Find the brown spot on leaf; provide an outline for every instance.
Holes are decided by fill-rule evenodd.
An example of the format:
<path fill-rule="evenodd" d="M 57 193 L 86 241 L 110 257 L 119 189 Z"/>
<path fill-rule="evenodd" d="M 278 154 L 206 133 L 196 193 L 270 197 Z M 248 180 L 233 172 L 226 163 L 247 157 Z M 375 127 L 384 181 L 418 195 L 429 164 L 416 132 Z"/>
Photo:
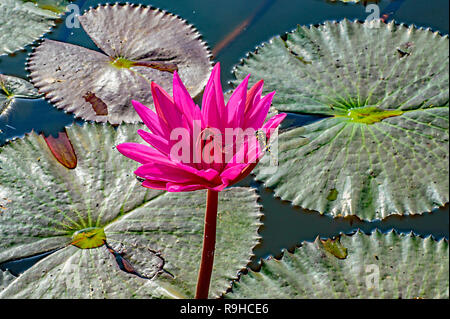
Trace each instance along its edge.
<path fill-rule="evenodd" d="M 320 239 L 319 244 L 320 245 L 322 249 L 335 256 L 336 258 L 341 259 L 345 259 L 348 255 L 347 248 L 343 246 L 340 242 L 340 237 L 335 238 L 337 239 L 330 239 L 324 240 Z"/>
<path fill-rule="evenodd" d="M 98 97 L 93 92 L 89 91 L 82 97 L 84 98 L 86 102 L 90 103 L 97 116 L 104 116 L 108 115 L 108 109 L 106 104 Z"/>

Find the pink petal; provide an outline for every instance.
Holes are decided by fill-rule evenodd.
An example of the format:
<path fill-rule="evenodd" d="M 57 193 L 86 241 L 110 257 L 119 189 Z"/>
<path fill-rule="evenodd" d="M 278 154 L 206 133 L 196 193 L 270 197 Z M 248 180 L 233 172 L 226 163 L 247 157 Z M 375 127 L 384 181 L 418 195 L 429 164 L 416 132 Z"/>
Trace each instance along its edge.
<path fill-rule="evenodd" d="M 245 111 L 246 114 L 252 107 L 257 105 L 260 101 L 263 88 L 264 82 L 263 80 L 260 80 L 248 91 L 247 96 Z"/>
<path fill-rule="evenodd" d="M 143 178 L 158 181 L 170 182 L 179 184 L 202 185 L 208 185 L 210 186 L 220 181 L 219 173 L 213 170 L 199 171 L 192 167 L 179 163 L 158 161 L 160 162 L 149 162 L 138 168 L 135 172 L 135 174 Z"/>
<path fill-rule="evenodd" d="M 224 170 L 221 174 L 221 178 L 223 183 L 228 185 L 229 183 L 230 182 L 234 180 L 241 175 L 242 172 L 245 167 L 249 165 L 245 163 L 242 164 L 237 164 L 230 167 Z"/>
<path fill-rule="evenodd" d="M 167 182 L 156 181 L 150 180 L 145 180 L 142 184 L 143 187 L 160 190 L 166 190 L 166 188 Z"/>
<path fill-rule="evenodd" d="M 142 139 L 155 148 L 164 154 L 169 155 L 171 150 L 171 146 L 169 142 L 169 141 L 162 137 L 154 134 L 152 134 L 143 130 L 138 130 L 138 134 L 140 135 Z"/>
<path fill-rule="evenodd" d="M 235 90 L 229 100 L 226 107 L 228 114 L 228 119 L 227 123 L 229 128 L 240 127 L 244 117 L 244 113 L 246 105 L 248 83 L 250 75 L 248 75 L 239 85 Z"/>
<path fill-rule="evenodd" d="M 120 153 L 129 158 L 143 164 L 150 162 L 171 162 L 167 157 L 157 150 L 148 146 L 136 143 L 123 143 L 116 146 L 117 149 Z"/>
<path fill-rule="evenodd" d="M 210 77 L 205 89 L 203 97 L 202 106 L 202 115 L 206 126 L 213 127 L 223 130 L 223 122 L 225 111 L 225 106 L 221 83 L 220 78 L 220 63 L 217 63 L 213 69 Z"/>
<path fill-rule="evenodd" d="M 151 163 L 147 163 L 140 167 L 134 172 L 138 176 L 147 179 L 159 181 L 179 183 L 190 183 L 194 184 L 198 183 L 198 178 L 192 174 L 183 170 L 184 169 L 179 168 L 174 165 L 168 165 Z"/>
<path fill-rule="evenodd" d="M 230 185 L 226 184 L 221 184 L 219 185 L 211 188 L 207 188 L 218 192 L 225 190 L 224 189 Z"/>
<path fill-rule="evenodd" d="M 285 118 L 288 115 L 285 113 L 281 113 L 274 116 L 265 123 L 262 128 L 266 136 L 266 139 L 270 139 L 272 133 L 281 123 Z"/>
<path fill-rule="evenodd" d="M 250 127 L 254 129 L 254 130 L 258 130 L 263 124 L 266 118 L 270 108 L 272 101 L 275 92 L 272 92 L 267 95 L 259 102 L 257 106 L 250 109 L 248 113 L 245 114 L 245 122 L 244 127 L 246 128 Z"/>
<path fill-rule="evenodd" d="M 194 191 L 203 189 L 208 188 L 207 186 L 198 184 L 198 185 L 187 184 L 183 184 L 167 183 L 167 185 L 166 190 L 169 192 L 183 192 Z"/>
<path fill-rule="evenodd" d="M 235 154 L 231 160 L 227 164 L 224 169 L 228 169 L 232 167 L 240 164 L 244 164 L 255 163 L 261 158 L 263 154 L 263 150 L 256 136 L 251 138 L 247 138 L 239 145 L 235 145 L 240 148 L 237 149 Z"/>
<path fill-rule="evenodd" d="M 177 72 L 175 70 L 173 78 L 173 94 L 175 103 L 178 108 L 180 112 L 184 113 L 185 116 L 191 130 L 193 126 L 193 121 L 201 121 L 201 110 L 194 102 L 186 88 L 182 82 Z"/>
<path fill-rule="evenodd" d="M 182 114 L 175 105 L 173 100 L 164 89 L 163 89 L 156 83 L 152 82 L 151 85 L 152 94 L 155 106 L 156 112 L 159 118 L 170 128 L 174 128 L 183 127 Z"/>
<path fill-rule="evenodd" d="M 169 130 L 167 126 L 164 122 L 160 121 L 159 118 L 155 112 L 148 108 L 144 105 L 138 102 L 133 100 L 132 103 L 136 111 L 145 124 L 153 133 L 161 136 L 165 136 L 168 134 Z"/>
<path fill-rule="evenodd" d="M 219 172 L 213 169 L 208 169 L 206 170 L 196 170 L 195 174 L 196 174 L 206 180 L 211 182 L 215 182 L 216 179 L 220 176 Z"/>
<path fill-rule="evenodd" d="M 238 182 L 247 177 L 256 166 L 258 162 L 254 162 L 256 163 L 245 164 L 247 165 L 241 165 L 227 169 L 226 171 L 229 171 L 222 179 L 224 185 L 230 186 L 237 183 Z"/>

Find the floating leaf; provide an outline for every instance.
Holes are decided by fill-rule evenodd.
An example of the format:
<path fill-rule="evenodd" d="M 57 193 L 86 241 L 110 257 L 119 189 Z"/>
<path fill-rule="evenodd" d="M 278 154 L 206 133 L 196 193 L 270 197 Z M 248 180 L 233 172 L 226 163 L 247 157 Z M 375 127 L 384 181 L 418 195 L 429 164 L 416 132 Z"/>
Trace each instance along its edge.
<path fill-rule="evenodd" d="M 323 115 L 324 120 L 282 133 L 279 137 L 279 167 L 276 174 L 260 165 L 255 170 L 256 178 L 275 190 L 275 195 L 305 208 L 336 216 L 355 215 L 368 220 L 383 218 L 391 214 L 421 214 L 447 203 L 449 199 L 449 79 L 449 38 L 427 30 L 377 21 L 361 23 L 344 20 L 338 23 L 328 22 L 317 27 L 301 27 L 283 37 L 276 37 L 248 57 L 235 71 L 238 81 L 250 72 L 255 80 L 264 78 L 266 91 L 277 90 L 273 104 L 277 111 Z M 409 53 L 399 56 L 398 49 Z"/>
<path fill-rule="evenodd" d="M 170 193 L 143 188 L 132 173 L 139 164 L 121 155 L 113 146 L 125 142 L 138 141 L 137 131 L 142 125 L 122 125 L 117 128 L 100 124 L 87 124 L 82 127 L 75 125 L 67 129 L 68 136 L 72 142 L 79 162 L 75 169 L 67 169 L 54 158 L 41 135 L 32 134 L 9 143 L 0 149 L 0 205 L 5 208 L 0 212 L 0 264 L 56 250 L 29 269 L 0 294 L 0 298 L 18 297 L 35 298 L 131 298 L 164 297 L 193 297 L 195 288 L 202 247 L 206 192 Z M 230 286 L 230 282 L 249 263 L 253 248 L 259 241 L 258 231 L 261 215 L 255 191 L 250 188 L 232 188 L 220 193 L 216 259 L 210 296 L 219 296 Z"/>
<path fill-rule="evenodd" d="M 48 32 L 55 23 L 55 20 L 59 18 L 60 14 L 65 11 L 66 5 L 70 2 L 63 0 L 29 1 L 16 0 L 0 0 L 0 55 L 9 54 L 23 48 L 27 45 L 32 43 Z"/>
<path fill-rule="evenodd" d="M 383 234 L 378 231 L 369 236 L 359 232 L 351 236 L 343 236 L 341 240 L 342 244 L 349 249 L 347 259 L 339 259 L 323 251 L 317 239 L 315 243 L 305 243 L 293 253 L 285 252 L 283 258 L 279 261 L 274 259 L 263 261 L 261 270 L 257 272 L 250 271 L 247 275 L 242 276 L 239 282 L 234 285 L 232 292 L 224 296 L 230 298 L 282 298 L 286 299 L 299 298 L 334 298 L 338 299 L 359 298 L 396 298 L 408 299 L 417 298 L 449 298 L 449 254 L 448 241 L 443 239 L 437 242 L 429 236 L 425 239 L 411 235 L 399 235 L 394 232 Z"/>
<path fill-rule="evenodd" d="M 15 98 L 28 98 L 32 99 L 34 98 L 38 98 L 40 95 L 33 85 L 27 81 L 23 79 L 11 76 L 0 74 L 0 116 L 4 115 L 10 108 L 13 104 Z"/>
<path fill-rule="evenodd" d="M 123 122 L 133 123 L 141 121 L 131 104 L 131 100 L 137 100 L 149 106 L 153 103 L 150 90 L 150 82 L 154 81 L 171 93 L 173 72 L 177 70 L 191 95 L 196 96 L 202 91 L 209 76 L 211 67 L 210 54 L 204 42 L 199 39 L 200 34 L 183 20 L 171 14 L 149 7 L 117 4 L 101 6 L 86 12 L 78 18 L 83 28 L 103 53 L 66 43 L 49 40 L 45 40 L 34 52 L 29 63 L 32 82 L 57 107 L 84 119 L 119 124 Z"/>

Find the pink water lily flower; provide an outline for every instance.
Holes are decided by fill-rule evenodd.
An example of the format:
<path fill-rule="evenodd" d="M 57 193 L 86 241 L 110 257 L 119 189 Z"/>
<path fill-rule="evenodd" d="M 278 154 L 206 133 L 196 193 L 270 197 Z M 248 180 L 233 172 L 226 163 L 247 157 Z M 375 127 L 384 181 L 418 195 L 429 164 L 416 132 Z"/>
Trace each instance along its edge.
<path fill-rule="evenodd" d="M 253 169 L 265 153 L 272 134 L 287 114 L 279 114 L 273 117 L 264 124 L 275 92 L 262 97 L 263 81 L 261 80 L 248 90 L 249 75 L 236 89 L 225 106 L 220 77 L 220 64 L 216 64 L 204 92 L 201 109 L 194 103 L 176 71 L 173 78 L 173 98 L 155 83 L 150 84 L 156 112 L 133 100 L 133 105 L 150 132 L 139 130 L 138 134 L 151 146 L 134 143 L 118 144 L 117 149 L 124 155 L 142 164 L 134 173 L 144 180 L 142 185 L 149 188 L 166 190 L 172 192 L 180 192 L 207 189 L 207 197 L 202 254 L 195 297 L 200 300 L 208 297 L 214 259 L 219 192 L 246 177 Z"/>
<path fill-rule="evenodd" d="M 138 133 L 150 146 L 134 143 L 124 143 L 116 146 L 120 153 L 142 164 L 134 173 L 144 180 L 142 185 L 149 188 L 166 190 L 170 192 L 192 191 L 202 189 L 220 191 L 246 177 L 256 165 L 265 152 L 264 142 L 257 136 L 262 134 L 267 141 L 287 114 L 278 114 L 264 124 L 275 92 L 262 97 L 263 81 L 257 83 L 248 91 L 249 76 L 239 85 L 225 105 L 220 78 L 220 66 L 218 62 L 213 70 L 204 92 L 201 110 L 194 102 L 176 71 L 173 77 L 173 99 L 158 85 L 152 82 L 151 87 L 156 113 L 135 100 L 131 103 L 151 133 L 140 129 Z"/>

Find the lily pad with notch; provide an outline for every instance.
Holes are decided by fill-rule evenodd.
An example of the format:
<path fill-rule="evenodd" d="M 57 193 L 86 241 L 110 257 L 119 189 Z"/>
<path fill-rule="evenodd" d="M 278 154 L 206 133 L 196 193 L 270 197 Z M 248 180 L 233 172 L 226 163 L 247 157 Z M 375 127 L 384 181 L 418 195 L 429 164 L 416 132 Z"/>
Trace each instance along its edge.
<path fill-rule="evenodd" d="M 144 125 L 123 124 L 116 128 L 102 124 L 86 124 L 82 127 L 75 125 L 66 129 L 78 159 L 77 167 L 69 170 L 56 160 L 41 135 L 33 134 L 9 143 L 0 149 L 0 204 L 3 208 L 0 214 L 0 265 L 53 251 L 24 272 L 0 294 L 0 298 L 185 298 L 194 296 L 202 245 L 206 192 L 172 193 L 143 188 L 133 174 L 139 164 L 121 155 L 114 146 L 126 141 L 139 142 L 137 131 Z M 248 265 L 253 254 L 253 248 L 258 244 L 261 213 L 255 189 L 237 187 L 221 192 L 219 206 L 216 260 L 211 289 L 211 296 L 218 296 L 228 289 L 232 280 Z"/>
<path fill-rule="evenodd" d="M 10 0 L 0 0 L 0 55 L 10 54 L 25 47 L 25 46 L 34 42 L 48 32 L 55 24 L 55 22 L 65 10 L 70 1 L 63 0 L 48 0 L 40 1 Z"/>
<path fill-rule="evenodd" d="M 431 30 L 390 23 L 386 24 L 378 20 L 364 23 L 344 20 L 340 22 L 327 22 L 320 26 L 299 27 L 291 33 L 273 38 L 235 68 L 236 84 L 249 72 L 253 79 L 264 78 L 266 91 L 277 90 L 272 106 L 279 111 L 323 116 L 323 120 L 301 127 L 291 128 L 279 135 L 279 167 L 275 174 L 261 165 L 255 169 L 256 178 L 275 190 L 275 195 L 304 208 L 335 216 L 355 215 L 364 220 L 380 219 L 393 214 L 422 214 L 449 202 L 449 77 L 449 38 Z M 400 56 L 398 49 L 409 53 Z"/>
<path fill-rule="evenodd" d="M 370 236 L 359 231 L 355 234 L 350 236 L 345 235 L 341 237 L 341 244 L 349 250 L 345 259 L 338 258 L 324 249 L 318 238 L 314 243 L 305 242 L 292 253 L 286 251 L 281 260 L 271 259 L 263 261 L 259 272 L 250 271 L 233 286 L 232 292 L 225 295 L 226 298 L 243 299 L 251 298 L 284 299 L 335 299 L 347 299 L 351 298 L 366 299 L 376 298 L 403 299 L 424 298 L 449 299 L 449 253 L 448 240 L 435 241 L 432 237 L 422 238 L 412 234 L 402 235 L 391 230 L 387 235 L 375 230 Z"/>
<path fill-rule="evenodd" d="M 200 34 L 182 19 L 158 9 L 143 6 L 115 4 L 100 6 L 84 13 L 79 20 L 85 31 L 102 52 L 96 51 L 75 45 L 46 39 L 33 53 L 28 64 L 33 84 L 58 108 L 74 114 L 82 119 L 115 124 L 140 122 L 140 119 L 131 104 L 131 100 L 137 100 L 152 107 L 153 102 L 150 90 L 150 82 L 156 82 L 171 93 L 173 73 L 176 69 L 191 95 L 195 96 L 201 93 L 208 79 L 211 68 L 211 55 L 206 45 L 200 38 Z"/>
<path fill-rule="evenodd" d="M 14 103 L 15 99 L 18 98 L 35 99 L 41 96 L 31 83 L 21 78 L 16 77 L 7 75 L 0 74 L 0 117 L 8 113 Z"/>

